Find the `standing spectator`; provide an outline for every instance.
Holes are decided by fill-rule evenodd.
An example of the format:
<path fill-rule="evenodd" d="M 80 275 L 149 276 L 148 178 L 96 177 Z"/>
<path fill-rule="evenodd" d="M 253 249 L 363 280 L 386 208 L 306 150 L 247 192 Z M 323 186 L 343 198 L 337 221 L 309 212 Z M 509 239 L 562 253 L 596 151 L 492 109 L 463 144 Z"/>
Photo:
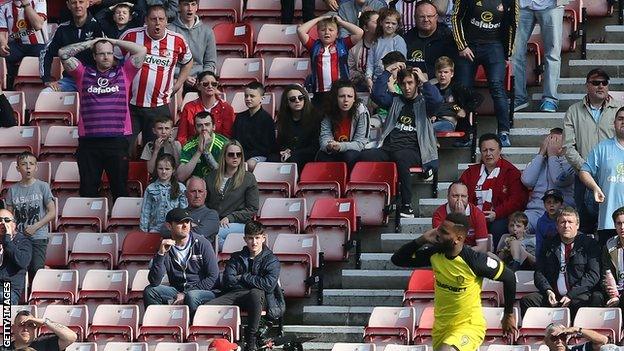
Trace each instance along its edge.
<path fill-rule="evenodd" d="M 558 325 L 550 324 L 546 329 L 544 340 L 544 343 L 547 347 L 549 351 L 561 351 L 565 350 L 574 351 L 589 351 L 610 350 L 619 349 L 619 347 L 612 345 L 605 345 L 608 346 L 615 346 L 611 348 L 603 348 L 603 346 L 609 342 L 609 338 L 596 331 L 584 328 L 574 326 L 572 327 L 567 327 L 563 325 Z M 573 337 L 577 340 L 587 340 L 586 342 L 581 344 L 571 345 L 570 339 Z"/>
<path fill-rule="evenodd" d="M 370 119 L 370 114 L 368 110 L 357 98 L 355 86 L 348 80 L 338 80 L 332 85 L 324 118 L 321 123 L 319 144 L 320 149 L 317 155 L 317 161 L 346 162 L 349 170 L 351 170 L 359 158 L 361 152 L 369 141 Z"/>
<path fill-rule="evenodd" d="M 367 60 L 369 51 L 375 43 L 376 39 L 376 32 L 377 22 L 379 15 L 376 11 L 364 11 L 360 16 L 358 24 L 364 33 L 361 41 L 356 44 L 349 50 L 348 59 L 348 65 L 349 77 L 355 85 L 358 91 L 369 91 L 365 78 Z"/>
<path fill-rule="evenodd" d="M 84 197 L 98 197 L 102 171 L 106 171 L 110 184 L 113 199 L 127 195 L 126 187 L 128 171 L 128 136 L 132 134 L 130 116 L 127 102 L 130 95 L 130 84 L 132 79 L 142 65 L 146 52 L 145 48 L 130 42 L 113 39 L 94 39 L 89 41 L 70 45 L 60 49 L 59 54 L 66 72 L 72 77 L 77 86 L 81 102 L 78 126 L 78 139 L 77 159 L 80 176 L 80 195 Z M 113 44 L 130 52 L 132 56 L 122 64 L 116 64 L 113 55 Z M 80 61 L 78 55 L 88 49 L 92 50 L 96 65 L 91 66 Z"/>
<path fill-rule="evenodd" d="M 564 151 L 562 147 L 562 136 L 563 130 L 560 128 L 553 128 L 548 136 L 545 137 L 538 153 L 522 172 L 522 182 L 531 192 L 525 213 L 529 217 L 530 232 L 535 234 L 535 229 L 539 218 L 543 215 L 545 208 L 544 209 L 543 197 L 546 191 L 550 189 L 557 189 L 563 194 L 565 205 L 570 206 L 574 205 L 573 195 L 574 191 L 573 185 L 574 181 L 574 170 L 566 160 L 564 156 Z"/>
<path fill-rule="evenodd" d="M 170 154 L 163 154 L 156 159 L 156 172 L 157 179 L 148 185 L 144 193 L 142 204 L 140 220 L 140 229 L 145 232 L 158 232 L 165 222 L 165 218 L 168 212 L 175 208 L 186 208 L 188 205 L 187 199 L 184 194 L 186 189 L 184 184 L 178 182 L 176 177 L 175 160 Z"/>
<path fill-rule="evenodd" d="M 191 232 L 192 217 L 186 209 L 174 208 L 166 213 L 166 225 L 171 234 L 171 239 L 162 239 L 160 246 L 152 261 L 148 276 L 149 284 L 143 292 L 145 307 L 162 304 L 179 305 L 183 304 L 189 307 L 191 320 L 199 306 L 215 298 L 214 290 L 217 286 L 219 278 L 219 272 L 216 254 L 210 242 L 202 236 Z M 166 274 L 170 285 L 160 284 Z"/>
<path fill-rule="evenodd" d="M 176 93 L 182 86 L 192 68 L 193 63 L 192 54 L 187 42 L 182 35 L 171 31 L 167 29 L 167 19 L 165 8 L 161 5 L 151 5 L 146 12 L 145 27 L 131 29 L 122 34 L 121 40 L 128 41 L 143 46 L 147 49 L 147 55 L 139 73 L 135 75 L 132 84 L 132 96 L 130 100 L 130 111 L 132 118 L 132 137 L 130 147 L 133 152 L 137 134 L 142 133 L 142 140 L 144 144 L 155 139 L 152 129 L 154 119 L 159 116 L 165 116 L 172 117 L 168 105 L 172 94 Z M 173 77 L 176 64 L 183 65 L 175 83 Z M 123 58 L 128 50 L 123 49 L 115 54 L 118 60 Z"/>
<path fill-rule="evenodd" d="M 73 77 L 65 75 L 58 81 L 53 81 L 51 75 L 51 70 L 53 57 L 58 56 L 60 57 L 59 50 L 64 47 L 75 43 L 82 44 L 95 38 L 102 37 L 103 33 L 98 23 L 95 18 L 91 17 L 87 11 L 89 4 L 89 0 L 67 0 L 66 2 L 72 16 L 68 22 L 64 22 L 60 24 L 51 40 L 47 44 L 44 50 L 40 51 L 39 62 L 40 77 L 47 88 L 43 89 L 42 92 L 59 91 L 70 92 L 79 90 Z M 89 46 L 84 51 L 80 52 L 76 55 L 78 60 L 86 66 L 95 66 L 96 62 Z"/>
<path fill-rule="evenodd" d="M 257 163 L 266 161 L 275 143 L 275 129 L 273 119 L 269 113 L 262 108 L 262 102 L 265 90 L 261 83 L 257 82 L 252 82 L 246 86 L 244 91 L 245 101 L 248 110 L 238 113 L 234 122 L 233 128 L 233 139 L 238 140 L 243 147 L 246 158 L 247 168 L 252 173 Z"/>
<path fill-rule="evenodd" d="M 208 189 L 208 198 L 206 203 L 209 208 L 214 209 L 219 213 L 220 220 L 219 237 L 219 248 L 223 245 L 226 238 L 230 233 L 243 233 L 245 223 L 254 218 L 259 208 L 259 195 L 257 183 L 253 174 L 245 170 L 244 160 L 244 153 L 241 145 L 235 140 L 231 140 L 225 145 L 224 150 L 219 159 L 218 169 L 209 173 L 205 178 Z"/>
<path fill-rule="evenodd" d="M 512 212 L 524 210 L 528 196 L 528 191 L 520 180 L 521 176 L 520 172 L 513 164 L 501 157 L 502 148 L 500 139 L 495 134 L 485 133 L 479 139 L 479 146 L 481 154 L 481 163 L 469 166 L 459 179 L 468 186 L 469 194 L 469 201 L 474 204 L 483 211 L 488 222 L 489 233 L 494 235 L 494 247 L 497 247 L 499 239 L 507 229 L 507 218 Z"/>
<path fill-rule="evenodd" d="M 195 88 L 197 81 L 197 77 L 201 72 L 208 71 L 216 72 L 216 63 L 217 57 L 215 36 L 212 28 L 208 25 L 202 22 L 197 14 L 198 8 L 198 0 L 179 0 L 179 13 L 177 18 L 168 27 L 169 30 L 181 34 L 186 40 L 190 48 L 193 58 L 193 65 L 184 84 L 186 88 Z M 178 78 L 180 69 L 176 67 L 175 77 Z"/>
<path fill-rule="evenodd" d="M 5 57 L 7 69 L 6 75 L 7 81 L 7 87 L 11 90 L 13 86 L 13 82 L 21 59 L 26 56 L 30 56 L 39 57 L 40 52 L 44 50 L 45 45 L 48 41 L 47 14 L 46 0 L 12 0 L 0 6 L 0 56 Z"/>
<path fill-rule="evenodd" d="M 77 341 L 78 335 L 69 328 L 58 323 L 54 322 L 47 318 L 43 319 L 36 318 L 27 310 L 22 310 L 17 313 L 11 328 L 12 341 L 9 350 L 21 350 L 28 347 L 38 351 L 50 351 L 65 350 L 68 346 Z M 45 326 L 51 334 L 47 334 L 36 338 L 37 333 L 37 329 Z"/>
<path fill-rule="evenodd" d="M 203 71 L 197 77 L 197 88 L 199 92 L 199 98 L 186 104 L 181 112 L 178 131 L 177 138 L 183 145 L 196 135 L 196 129 L 194 123 L 194 118 L 198 112 L 208 112 L 212 117 L 213 127 L 214 131 L 229 138 L 232 136 L 232 128 L 234 121 L 234 112 L 233 108 L 229 103 L 222 99 L 218 87 L 218 78 L 214 72 L 210 71 Z"/>
<path fill-rule="evenodd" d="M 179 12 L 178 10 L 179 6 L 179 0 L 137 0 L 136 7 L 143 13 L 148 13 L 151 6 L 161 6 L 166 12 L 166 17 L 169 22 L 171 22 L 175 19 Z"/>
<path fill-rule="evenodd" d="M 9 188 L 5 198 L 6 209 L 14 213 L 17 232 L 22 233 L 32 241 L 32 258 L 28 269 L 29 277 L 34 277 L 37 271 L 44 266 L 48 241 L 49 224 L 56 216 L 56 206 L 48 183 L 35 178 L 37 170 L 37 159 L 35 155 L 27 151 L 17 155 L 17 169 L 21 176 L 21 180 Z"/>
<path fill-rule="evenodd" d="M 535 231 L 535 245 L 536 253 L 541 252 L 544 243 L 549 240 L 558 235 L 557 230 L 557 217 L 560 210 L 564 204 L 563 194 L 557 189 L 548 189 L 542 198 L 544 204 L 545 210 L 544 214 L 538 219 Z"/>
<path fill-rule="evenodd" d="M 281 24 L 292 24 L 295 10 L 295 0 L 280 0 L 281 4 Z M 303 22 L 307 22 L 315 17 L 315 1 L 302 1 L 302 6 Z"/>
<path fill-rule="evenodd" d="M 278 280 L 280 272 L 280 263 L 278 259 L 266 245 L 266 236 L 262 224 L 256 221 L 249 221 L 244 228 L 244 238 L 246 246 L 241 251 L 235 252 L 227 262 L 223 275 L 223 287 L 225 294 L 211 301 L 212 305 L 238 305 L 248 313 L 248 324 L 245 330 L 245 351 L 254 351 L 258 349 L 258 331 L 263 307 L 267 307 L 267 300 L 273 296 L 274 290 L 279 289 Z"/>
<path fill-rule="evenodd" d="M 96 18 L 98 21 L 104 33 L 107 37 L 116 39 L 120 37 L 126 30 L 142 26 L 143 22 L 143 15 L 134 9 L 134 4 L 130 2 L 121 2 L 101 11 L 97 12 Z"/>
<path fill-rule="evenodd" d="M 519 19 L 512 58 L 514 77 L 514 111 L 519 111 L 529 106 L 526 82 L 526 54 L 527 44 L 537 21 L 540 26 L 540 33 L 545 49 L 544 55 L 545 61 L 542 85 L 544 89 L 539 110 L 543 112 L 556 112 L 558 105 L 557 87 L 559 83 L 560 74 L 563 21 L 564 8 L 558 4 L 556 0 L 533 1 L 529 0 L 520 0 Z"/>
<path fill-rule="evenodd" d="M 577 172 L 574 188 L 574 199 L 581 218 L 580 230 L 584 233 L 595 233 L 598 219 L 598 206 L 593 197 L 579 177 L 579 173 L 591 150 L 600 142 L 606 139 L 613 138 L 615 134 L 613 123 L 617 110 L 622 104 L 609 95 L 609 75 L 601 69 L 597 68 L 590 71 L 586 78 L 586 87 L 587 95 L 580 101 L 572 105 L 566 112 L 564 119 L 563 147 L 565 151 L 565 156 L 567 160 Z"/>
<path fill-rule="evenodd" d="M 144 148 L 141 155 L 141 159 L 147 161 L 147 167 L 148 173 L 153 174 L 156 169 L 156 161 L 159 156 L 166 153 L 172 155 L 176 161 L 176 165 L 179 164 L 181 145 L 179 141 L 173 139 L 173 121 L 169 118 L 165 116 L 159 116 L 154 121 L 153 131 L 156 137 L 155 140 L 147 143 Z"/>
<path fill-rule="evenodd" d="M 617 208 L 624 206 L 624 106 L 617 111 L 614 121 L 615 133 L 615 138 L 606 139 L 597 144 L 589 154 L 586 161 L 579 174 L 579 178 L 588 189 L 593 192 L 594 199 L 599 205 L 598 228 L 598 237 L 601 244 L 605 244 L 606 240 L 615 234 L 614 224 L 609 217 Z"/>
<path fill-rule="evenodd" d="M 387 8 L 387 3 L 383 0 L 345 0 L 340 3 L 338 10 L 338 15 L 342 20 L 355 25 L 358 23 L 358 19 L 362 12 L 367 11 L 378 11 L 384 8 Z M 345 27 L 340 29 L 339 38 L 345 38 L 354 33 Z"/>
<path fill-rule="evenodd" d="M 621 307 L 624 301 L 624 263 L 620 258 L 624 253 L 624 207 L 620 207 L 613 212 L 611 216 L 615 226 L 616 235 L 608 239 L 605 245 L 602 246 L 602 270 L 603 284 L 609 299 L 608 304 L 608 308 L 617 305 Z"/>
<path fill-rule="evenodd" d="M 416 16 L 415 14 L 418 1 L 416 0 L 391 0 L 389 3 L 389 8 L 393 9 L 401 14 L 401 21 L 403 24 L 403 33 L 409 31 L 416 26 Z"/>
<path fill-rule="evenodd" d="M 500 0 L 480 2 L 455 0 L 452 18 L 452 26 L 454 37 L 459 53 L 459 57 L 456 63 L 457 78 L 460 83 L 467 88 L 472 89 L 477 68 L 481 64 L 486 72 L 489 89 L 493 100 L 498 124 L 497 131 L 503 147 L 511 146 L 508 134 L 510 129 L 509 110 L 509 104 L 505 88 L 506 60 L 511 54 L 513 49 L 513 40 L 518 19 L 518 0 Z"/>
<path fill-rule="evenodd" d="M 542 251 L 538 253 L 537 265 L 534 276 L 534 282 L 538 292 L 532 293 L 522 298 L 520 302 L 522 317 L 529 307 L 569 307 L 574 316 L 579 307 L 598 307 L 603 305 L 603 298 L 600 286 L 600 250 L 596 241 L 589 237 L 582 234 L 578 235 L 579 222 L 578 213 L 572 207 L 564 207 L 557 217 L 558 236 L 545 243 Z"/>
<path fill-rule="evenodd" d="M 17 224 L 11 211 L 4 209 L 0 209 L 0 251 L 2 254 L 2 260 L 0 263 L 0 280 L 11 282 L 10 300 L 13 305 L 17 305 L 20 297 L 24 292 L 25 286 L 25 277 L 31 261 L 32 253 L 32 241 L 16 230 Z"/>
<path fill-rule="evenodd" d="M 401 26 L 400 15 L 396 10 L 388 9 L 382 9 L 379 13 L 378 21 L 376 29 L 376 41 L 369 51 L 368 54 L 366 69 L 366 77 L 368 86 L 372 91 L 373 82 L 377 77 L 383 73 L 384 69 L 381 60 L 388 52 L 397 51 L 406 56 L 407 47 L 404 39 L 398 34 Z"/>

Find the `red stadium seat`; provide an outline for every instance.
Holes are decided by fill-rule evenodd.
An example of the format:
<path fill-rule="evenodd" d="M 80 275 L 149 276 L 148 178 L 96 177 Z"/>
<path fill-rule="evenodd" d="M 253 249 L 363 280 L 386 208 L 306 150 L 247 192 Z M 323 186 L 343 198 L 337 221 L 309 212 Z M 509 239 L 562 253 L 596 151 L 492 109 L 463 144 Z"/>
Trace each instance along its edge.
<path fill-rule="evenodd" d="M 579 32 L 580 25 L 583 20 L 582 15 L 582 9 L 584 6 L 584 0 L 573 0 L 565 5 L 564 12 L 562 34 L 562 43 L 561 52 L 574 52 L 576 48 L 576 40 L 580 37 Z"/>
<path fill-rule="evenodd" d="M 260 211 L 260 217 L 258 220 L 264 225 L 267 236 L 268 246 L 272 246 L 278 234 L 283 233 L 302 233 L 306 226 L 306 213 L 307 203 L 306 199 L 278 198 L 267 198 Z"/>
<path fill-rule="evenodd" d="M 65 161 L 75 161 L 75 155 L 78 144 L 78 128 L 74 126 L 62 126 L 52 125 L 48 130 L 41 148 L 39 160 L 44 161 L 50 161 L 52 164 L 52 172 L 55 172 L 60 162 Z"/>
<path fill-rule="evenodd" d="M 304 58 L 276 57 L 270 65 L 265 84 L 268 90 L 273 91 L 275 87 L 284 87 L 291 84 L 298 84 L 303 85 L 306 78 L 311 72 L 310 59 Z"/>
<path fill-rule="evenodd" d="M 10 163 L 16 161 L 16 155 L 28 150 L 38 157 L 40 149 L 40 127 L 17 126 L 16 127 L 4 128 L 0 128 L 0 150 L 3 150 L 0 154 L 0 161 L 2 165 L 2 169 L 8 169 Z"/>
<path fill-rule="evenodd" d="M 175 343 L 165 342 L 161 342 L 156 345 L 156 347 L 153 351 L 199 351 L 199 344 L 197 343 Z"/>
<path fill-rule="evenodd" d="M 608 337 L 610 343 L 620 344 L 622 337 L 622 310 L 618 307 L 582 307 L 578 309 L 574 321 L 573 326 L 592 330 Z M 578 344 L 585 341 L 577 340 Z"/>
<path fill-rule="evenodd" d="M 300 177 L 296 194 L 297 197 L 301 197 L 306 199 L 309 205 L 308 210 L 311 210 L 315 200 L 320 197 L 327 197 L 340 198 L 343 194 L 346 188 L 347 172 L 347 167 L 345 162 L 310 162 L 305 165 Z"/>
<path fill-rule="evenodd" d="M 149 347 L 148 343 L 144 342 L 108 342 L 103 349 L 103 351 L 149 351 Z"/>
<path fill-rule="evenodd" d="M 51 268 L 65 268 L 68 263 L 68 253 L 69 249 L 68 242 L 68 237 L 67 233 L 49 233 L 49 241 L 46 252 L 46 256 L 45 265 Z"/>
<path fill-rule="evenodd" d="M 243 0 L 200 0 L 197 15 L 204 21 L 206 20 L 211 21 L 222 20 L 224 19 L 230 22 L 239 22 L 242 16 L 243 10 Z"/>
<path fill-rule="evenodd" d="M 542 61 L 541 61 L 543 53 L 543 45 L 538 38 L 540 36 L 532 36 L 529 40 L 527 44 L 526 63 L 526 82 L 527 86 L 537 86 L 541 84 L 542 76 Z"/>
<path fill-rule="evenodd" d="M 21 181 L 22 178 L 20 174 L 17 169 L 17 162 L 15 161 L 10 163 L 9 167 L 6 171 L 6 175 L 3 183 L 2 184 L 3 192 L 7 190 L 11 186 Z M 34 176 L 36 179 L 40 180 L 49 184 L 51 181 L 51 166 L 49 162 L 37 162 L 37 170 Z"/>
<path fill-rule="evenodd" d="M 538 291 L 534 283 L 534 271 L 516 271 L 515 274 L 517 283 L 516 286 L 516 300 L 520 300 L 523 297 L 531 293 Z"/>
<path fill-rule="evenodd" d="M 90 342 L 75 342 L 68 346 L 65 350 L 66 351 L 96 351 L 98 350 L 97 345 L 96 343 Z"/>
<path fill-rule="evenodd" d="M 404 306 L 411 306 L 418 301 L 423 302 L 433 301 L 434 286 L 435 278 L 432 270 L 424 269 L 418 269 L 413 271 L 410 277 L 406 291 L 404 292 L 403 303 Z"/>
<path fill-rule="evenodd" d="M 13 90 L 23 91 L 26 99 L 26 109 L 31 110 L 35 107 L 35 103 L 44 85 L 40 77 L 39 64 L 39 57 L 27 57 L 29 56 L 23 58 L 19 65 L 17 75 L 14 82 L 14 86 Z M 56 81 L 61 78 L 62 66 L 59 57 L 54 57 L 51 68 L 51 72 L 52 80 Z"/>
<path fill-rule="evenodd" d="M 428 351 L 429 348 L 428 345 L 405 345 L 389 344 L 385 346 L 384 351 Z"/>
<path fill-rule="evenodd" d="M 4 91 L 3 93 L 11 105 L 18 125 L 25 125 L 25 109 L 26 105 L 25 96 L 24 92 L 20 91 Z"/>
<path fill-rule="evenodd" d="M 30 125 L 40 125 L 44 136 L 51 125 L 65 125 L 69 126 L 78 124 L 79 106 L 79 98 L 77 92 L 41 92 L 36 101 L 34 110 L 30 116 Z"/>
<path fill-rule="evenodd" d="M 396 166 L 394 162 L 357 162 L 353 169 L 346 187 L 345 196 L 352 198 L 356 201 L 358 209 L 357 215 L 361 217 L 363 224 L 372 225 L 379 225 L 387 223 L 389 213 L 387 209 L 396 195 L 396 185 L 398 181 Z"/>
<path fill-rule="evenodd" d="M 522 321 L 522 326 L 519 330 L 518 342 L 525 345 L 530 345 L 535 348 L 543 344 L 544 334 L 546 327 L 552 323 L 569 327 L 571 323 L 570 320 L 571 311 L 567 308 L 531 307 L 527 309 Z"/>
<path fill-rule="evenodd" d="M 80 229 L 90 229 L 95 232 L 100 232 L 106 227 L 108 214 L 108 199 L 103 197 L 97 198 L 70 197 L 66 201 L 63 207 L 62 213 L 58 221 L 57 227 L 57 231 L 68 231 L 67 229 L 72 228 L 74 232 L 84 231 Z"/>
<path fill-rule="evenodd" d="M 135 274 L 138 270 L 147 268 L 150 261 L 159 248 L 162 238 L 159 233 L 149 233 L 138 231 L 134 231 L 127 234 L 123 242 L 120 256 L 118 262 L 118 269 L 124 269 L 128 271 L 128 277 L 129 281 L 133 281 Z"/>
<path fill-rule="evenodd" d="M 99 269 L 112 269 L 117 265 L 118 242 L 117 233 L 77 233 L 72 244 L 72 249 L 69 255 L 69 268 L 78 270 L 83 277 L 88 270 Z"/>
<path fill-rule="evenodd" d="M 58 164 L 51 186 L 51 190 L 54 195 L 59 198 L 59 207 L 62 208 L 67 198 L 74 196 L 79 196 L 80 178 L 77 162 L 73 161 L 63 161 Z"/>
<path fill-rule="evenodd" d="M 488 279 L 484 277 L 482 284 L 481 300 L 482 306 L 491 307 L 499 307 L 504 303 L 503 286 L 502 282 Z"/>
<path fill-rule="evenodd" d="M 288 198 L 292 197 L 295 193 L 298 176 L 297 164 L 293 163 L 265 162 L 259 162 L 254 169 L 253 173 L 257 181 L 260 195 L 259 208 L 262 208 L 265 199 L 271 197 L 281 197 Z"/>
<path fill-rule="evenodd" d="M 221 266 L 224 268 L 226 261 L 230 259 L 231 254 L 239 251 L 246 246 L 244 239 L 244 233 L 231 233 L 228 234 L 218 255 L 218 259 Z"/>
<path fill-rule="evenodd" d="M 424 308 L 417 323 L 418 327 L 414 330 L 413 340 L 414 344 L 431 344 L 431 335 L 433 327 L 434 319 L 434 310 L 433 306 L 429 306 Z"/>
<path fill-rule="evenodd" d="M 375 344 L 365 343 L 344 343 L 340 342 L 342 343 L 335 343 L 332 348 L 331 351 L 376 351 L 376 346 Z"/>
<path fill-rule="evenodd" d="M 130 231 L 138 231 L 139 227 L 141 208 L 143 197 L 118 197 L 116 200 L 111 211 L 111 215 L 108 221 L 107 230 L 109 232 L 117 232 L 118 236 L 119 242 L 123 243 L 126 233 Z"/>
<path fill-rule="evenodd" d="M 128 193 L 132 196 L 138 197 L 142 197 L 143 191 L 149 184 L 150 176 L 149 172 L 147 168 L 147 161 L 143 160 L 138 161 L 130 161 L 128 165 L 128 170 L 127 187 Z M 110 190 L 110 185 L 107 174 L 106 172 L 102 172 L 102 181 L 101 185 L 104 190 Z"/>
<path fill-rule="evenodd" d="M 482 307 L 483 315 L 486 321 L 486 334 L 482 346 L 486 346 L 492 344 L 513 344 L 515 341 L 515 335 L 510 338 L 502 329 L 502 319 L 504 312 L 504 307 Z M 517 308 L 514 308 L 515 320 L 517 324 L 513 327 L 518 327 L 519 314 Z"/>
<path fill-rule="evenodd" d="M 251 55 L 253 48 L 253 27 L 246 23 L 219 23 L 213 27 L 213 29 L 215 36 L 217 50 L 219 54 L 227 54 L 229 58 L 233 54 L 236 56 L 247 58 Z"/>
<path fill-rule="evenodd" d="M 276 57 L 297 57 L 299 53 L 301 44 L 297 34 L 297 25 L 272 24 L 268 23 L 262 25 L 257 33 L 255 48 L 253 52 L 253 57 L 263 57 L 268 67 L 273 61 Z"/>
<path fill-rule="evenodd" d="M 273 253 L 277 256 L 281 264 L 281 268 L 279 280 L 282 288 L 286 297 L 306 297 L 310 295 L 311 287 L 314 283 L 314 279 L 313 270 L 319 268 L 319 239 L 316 235 L 296 234 L 279 234 L 272 248 Z"/>
<path fill-rule="evenodd" d="M 349 249 L 354 246 L 350 236 L 357 231 L 356 204 L 353 199 L 347 199 L 319 198 L 315 202 L 312 208 L 305 233 L 316 234 L 321 242 L 321 250 L 324 254 L 325 259 L 329 261 L 340 261 L 348 259 Z M 356 252 L 356 260 L 359 260 L 359 252 Z"/>
<path fill-rule="evenodd" d="M 117 341 L 129 342 L 133 340 L 138 332 L 139 320 L 139 308 L 135 305 L 100 304 L 97 308 L 93 316 L 88 335 L 86 340 L 94 341 L 100 343 L 104 342 Z"/>
<path fill-rule="evenodd" d="M 188 332 L 189 320 L 189 308 L 185 305 L 151 305 L 146 308 L 143 318 L 143 322 L 139 330 L 137 341 L 144 341 L 153 344 L 164 341 L 182 342 L 186 340 Z"/>
<path fill-rule="evenodd" d="M 606 0 L 583 0 L 583 5 L 586 10 L 587 17 L 606 17 L 611 16 L 613 12 L 614 2 Z"/>
<path fill-rule="evenodd" d="M 193 322 L 189 329 L 188 341 L 193 341 L 203 344 L 212 338 L 223 338 L 228 339 L 231 343 L 241 339 L 239 334 L 241 323 L 240 310 L 238 306 L 232 306 L 200 305 L 197 310 L 194 317 Z"/>
<path fill-rule="evenodd" d="M 375 307 L 372 312 L 367 326 L 364 330 L 364 341 L 368 343 L 373 343 L 379 345 L 392 343 L 409 344 L 412 337 L 412 331 L 414 330 L 416 321 L 416 310 L 412 307 Z"/>
<path fill-rule="evenodd" d="M 78 271 L 74 270 L 50 269 L 39 269 L 34 277 L 31 288 L 31 292 L 28 303 L 37 305 L 58 303 L 68 305 L 74 304 L 78 294 L 78 286 L 79 282 Z"/>
<path fill-rule="evenodd" d="M 247 3 L 247 6 L 243 14 L 242 19 L 244 21 L 249 19 L 264 18 L 271 18 L 276 19 L 281 16 L 281 5 L 278 1 L 272 0 L 255 0 Z"/>
<path fill-rule="evenodd" d="M 78 334 L 78 341 L 82 341 L 85 339 L 88 326 L 89 318 L 88 307 L 84 305 L 48 305 L 43 313 L 42 320 L 47 318 L 67 327 Z M 45 326 L 42 326 L 39 331 L 39 335 L 47 335 L 54 334 L 50 329 Z"/>
<path fill-rule="evenodd" d="M 241 89 L 248 84 L 252 82 L 258 82 L 264 85 L 265 71 L 264 59 L 260 58 L 226 58 L 221 68 L 219 76 L 219 82 L 222 88 L 222 91 L 229 96 L 234 96 L 235 92 Z"/>
<path fill-rule="evenodd" d="M 530 351 L 532 350 L 531 346 L 527 345 L 506 345 L 492 344 L 487 347 L 486 351 Z M 544 332 L 541 333 L 544 334 Z M 543 339 L 543 334 L 542 337 Z"/>

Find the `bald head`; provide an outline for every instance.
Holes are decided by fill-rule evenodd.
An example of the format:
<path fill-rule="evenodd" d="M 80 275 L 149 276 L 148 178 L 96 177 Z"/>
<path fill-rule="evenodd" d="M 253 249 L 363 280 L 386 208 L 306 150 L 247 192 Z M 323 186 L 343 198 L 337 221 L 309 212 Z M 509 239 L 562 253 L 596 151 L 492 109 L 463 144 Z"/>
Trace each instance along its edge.
<path fill-rule="evenodd" d="M 205 204 L 207 193 L 206 186 L 206 182 L 201 178 L 193 176 L 188 180 L 186 185 L 187 189 L 186 192 L 186 196 L 188 200 L 189 206 L 192 208 L 198 208 Z"/>

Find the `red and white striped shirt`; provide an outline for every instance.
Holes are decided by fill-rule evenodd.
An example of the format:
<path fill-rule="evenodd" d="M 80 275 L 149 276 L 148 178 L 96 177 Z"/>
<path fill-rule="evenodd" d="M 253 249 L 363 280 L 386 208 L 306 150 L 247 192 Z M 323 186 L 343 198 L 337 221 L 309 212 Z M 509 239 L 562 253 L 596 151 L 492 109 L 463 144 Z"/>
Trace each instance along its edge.
<path fill-rule="evenodd" d="M 326 92 L 330 91 L 332 83 L 340 78 L 340 59 L 336 47 L 336 43 L 332 43 L 327 47 L 322 47 L 316 57 L 311 57 L 312 65 L 316 65 L 316 84 L 317 84 L 315 92 Z M 310 52 L 317 41 L 320 41 L 320 38 L 315 40 L 310 37 L 305 45 L 306 49 Z M 348 51 L 353 45 L 350 37 L 346 38 L 339 38 L 335 41 L 343 41 Z"/>
<path fill-rule="evenodd" d="M 398 0 L 395 6 L 396 9 L 402 16 L 403 33 L 405 33 L 414 27 L 415 27 L 415 13 L 417 1 L 412 1 Z"/>
<path fill-rule="evenodd" d="M 40 44 L 44 44 L 48 41 L 47 14 L 47 9 L 46 0 L 31 0 L 30 3 L 36 13 L 44 19 L 44 23 L 41 30 L 35 30 L 25 16 L 24 8 L 20 2 L 11 1 L 0 6 L 0 32 L 8 32 L 9 40 L 15 40 L 27 45 Z"/>
<path fill-rule="evenodd" d="M 168 104 L 170 99 L 174 83 L 174 69 L 177 63 L 184 64 L 188 63 L 192 58 L 192 54 L 188 44 L 182 35 L 166 29 L 165 36 L 159 40 L 152 39 L 147 33 L 146 27 L 131 29 L 122 34 L 120 39 L 133 42 L 147 47 L 147 54 L 142 67 L 135 76 L 132 83 L 132 96 L 129 104 L 140 107 L 156 107 Z M 121 58 L 127 53 L 123 51 L 116 51 L 116 57 Z"/>

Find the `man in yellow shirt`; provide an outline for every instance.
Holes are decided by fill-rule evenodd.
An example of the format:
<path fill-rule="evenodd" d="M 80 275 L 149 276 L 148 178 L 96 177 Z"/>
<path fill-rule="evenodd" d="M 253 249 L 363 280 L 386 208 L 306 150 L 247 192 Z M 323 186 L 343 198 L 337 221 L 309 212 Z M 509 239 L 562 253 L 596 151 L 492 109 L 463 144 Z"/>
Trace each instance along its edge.
<path fill-rule="evenodd" d="M 483 277 L 504 282 L 505 310 L 502 321 L 503 330 L 508 334 L 516 331 L 516 322 L 513 312 L 516 284 L 514 273 L 495 257 L 475 251 L 464 243 L 469 227 L 467 216 L 451 212 L 439 228 L 430 230 L 417 239 L 401 247 L 392 257 L 393 264 L 403 267 L 419 267 L 431 265 L 435 278 L 434 311 L 435 319 L 432 334 L 434 351 L 476 351 L 484 340 L 486 324 L 482 311 L 480 296 Z"/>

